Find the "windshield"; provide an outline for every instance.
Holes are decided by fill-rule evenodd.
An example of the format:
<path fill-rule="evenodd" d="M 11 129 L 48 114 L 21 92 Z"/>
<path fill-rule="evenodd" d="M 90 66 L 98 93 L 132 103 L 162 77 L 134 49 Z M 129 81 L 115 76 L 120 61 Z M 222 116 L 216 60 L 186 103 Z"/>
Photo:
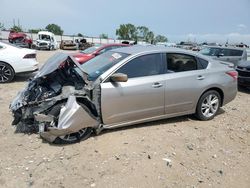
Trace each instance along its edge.
<path fill-rule="evenodd" d="M 110 68 L 122 60 L 129 56 L 129 54 L 115 52 L 109 51 L 96 57 L 92 59 L 81 65 L 81 67 L 88 75 L 88 80 L 90 81 L 94 81 L 102 74 Z"/>
<path fill-rule="evenodd" d="M 201 50 L 200 53 L 204 55 L 211 56 L 217 56 L 219 54 L 220 50 L 219 48 L 205 48 Z"/>
<path fill-rule="evenodd" d="M 50 41 L 50 36 L 48 35 L 41 34 L 40 36 L 39 34 L 39 39 L 42 40 Z"/>
<path fill-rule="evenodd" d="M 90 47 L 80 52 L 86 54 L 90 54 L 97 50 L 100 46 L 101 45 L 96 45 L 92 47 Z"/>

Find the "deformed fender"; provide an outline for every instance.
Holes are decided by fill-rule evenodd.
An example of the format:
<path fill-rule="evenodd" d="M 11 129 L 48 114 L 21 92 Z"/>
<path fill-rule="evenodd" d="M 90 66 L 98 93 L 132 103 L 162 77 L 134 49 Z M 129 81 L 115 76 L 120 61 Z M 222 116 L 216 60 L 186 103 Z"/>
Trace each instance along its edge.
<path fill-rule="evenodd" d="M 57 127 L 48 127 L 48 131 L 44 132 L 47 136 L 50 134 L 54 137 L 55 136 L 62 136 L 73 133 L 77 132 L 82 129 L 84 128 L 91 127 L 95 128 L 98 127 L 99 123 L 91 114 L 80 105 L 78 104 L 76 100 L 76 96 L 72 95 L 70 95 L 67 102 L 65 106 L 61 108 L 59 116 L 58 123 Z M 41 135 L 43 138 L 43 133 Z"/>

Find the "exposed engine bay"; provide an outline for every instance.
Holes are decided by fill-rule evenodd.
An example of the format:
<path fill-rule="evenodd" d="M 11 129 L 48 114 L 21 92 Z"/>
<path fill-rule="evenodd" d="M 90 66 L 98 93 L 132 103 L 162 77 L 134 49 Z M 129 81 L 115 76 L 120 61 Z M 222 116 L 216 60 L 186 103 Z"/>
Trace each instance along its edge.
<path fill-rule="evenodd" d="M 40 132 L 41 136 L 51 143 L 59 140 L 65 142 L 74 142 L 81 139 L 88 134 L 90 134 L 90 128 L 97 128 L 101 123 L 99 104 L 99 93 L 100 89 L 96 88 L 92 83 L 88 81 L 86 73 L 82 70 L 80 65 L 74 59 L 74 58 L 66 54 L 58 53 L 48 60 L 33 79 L 30 79 L 23 91 L 19 92 L 15 99 L 11 103 L 10 108 L 13 114 L 14 118 L 12 125 L 15 125 L 18 132 Z"/>

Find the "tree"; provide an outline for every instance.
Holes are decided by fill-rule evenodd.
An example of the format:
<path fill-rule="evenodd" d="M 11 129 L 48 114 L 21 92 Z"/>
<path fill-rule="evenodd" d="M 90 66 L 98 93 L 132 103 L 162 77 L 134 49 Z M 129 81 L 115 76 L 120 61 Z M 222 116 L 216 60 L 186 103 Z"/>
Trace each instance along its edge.
<path fill-rule="evenodd" d="M 99 38 L 108 39 L 108 34 L 105 34 L 103 33 L 99 35 Z"/>
<path fill-rule="evenodd" d="M 157 35 L 155 38 L 155 43 L 160 42 L 167 42 L 168 41 L 167 37 L 166 37 L 162 35 Z"/>
<path fill-rule="evenodd" d="M 50 32 L 54 33 L 56 35 L 62 35 L 63 33 L 63 31 L 60 26 L 59 26 L 55 24 L 50 24 L 48 25 L 47 25 L 45 29 L 49 31 Z"/>
<path fill-rule="evenodd" d="M 79 33 L 76 35 L 79 37 L 83 37 L 83 34 Z"/>
<path fill-rule="evenodd" d="M 39 33 L 37 32 L 44 30 L 42 29 L 29 29 L 28 32 L 31 33 Z"/>
<path fill-rule="evenodd" d="M 145 41 L 152 44 L 154 43 L 154 33 L 151 31 L 149 31 L 146 36 L 146 40 Z"/>
<path fill-rule="evenodd" d="M 11 29 L 12 31 L 19 32 L 23 32 L 22 27 L 20 26 L 14 25 Z"/>
<path fill-rule="evenodd" d="M 118 37 L 118 39 L 129 40 L 133 40 L 137 41 L 137 28 L 132 24 L 121 24 L 119 28 L 119 29 L 116 30 L 116 34 Z"/>
<path fill-rule="evenodd" d="M 142 41 L 146 41 L 146 38 L 148 34 L 149 30 L 147 27 L 143 26 L 138 26 L 137 29 L 137 39 Z"/>
<path fill-rule="evenodd" d="M 4 30 L 5 29 L 4 24 L 0 22 L 0 30 Z"/>

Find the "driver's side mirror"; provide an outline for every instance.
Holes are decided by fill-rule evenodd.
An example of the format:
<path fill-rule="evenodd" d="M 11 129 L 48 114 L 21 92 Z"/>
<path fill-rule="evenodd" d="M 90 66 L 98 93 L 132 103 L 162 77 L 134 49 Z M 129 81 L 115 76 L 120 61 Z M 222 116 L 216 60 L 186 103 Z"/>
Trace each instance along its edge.
<path fill-rule="evenodd" d="M 217 57 L 221 57 L 225 55 L 223 53 L 219 53 L 217 56 Z"/>
<path fill-rule="evenodd" d="M 129 77 L 125 74 L 121 73 L 117 73 L 113 74 L 110 78 L 111 81 L 116 82 L 127 82 L 128 78 Z"/>

